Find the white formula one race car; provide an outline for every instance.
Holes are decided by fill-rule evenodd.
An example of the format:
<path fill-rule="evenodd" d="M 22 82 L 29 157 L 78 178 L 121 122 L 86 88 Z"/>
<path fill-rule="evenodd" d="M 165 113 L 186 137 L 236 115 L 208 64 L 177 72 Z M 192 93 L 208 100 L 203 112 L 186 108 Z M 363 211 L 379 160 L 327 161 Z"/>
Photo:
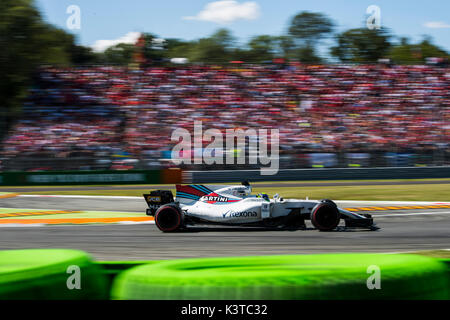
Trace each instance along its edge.
<path fill-rule="evenodd" d="M 374 225 L 372 217 L 368 214 L 358 214 L 339 208 L 333 201 L 326 199 L 318 201 L 314 200 L 284 199 L 277 194 L 271 199 L 265 194 L 251 195 L 252 188 L 247 181 L 238 186 L 210 185 L 176 185 L 176 200 L 170 190 L 156 190 L 144 195 L 148 207 L 146 214 L 154 217 L 156 226 L 163 232 L 172 232 L 182 230 L 190 225 L 201 224 L 236 226 L 274 228 L 299 229 L 306 228 L 305 220 L 310 220 L 313 226 L 320 231 L 331 231 L 337 228 L 341 219 L 345 222 L 345 228 L 362 228 L 372 230 L 379 229 Z"/>

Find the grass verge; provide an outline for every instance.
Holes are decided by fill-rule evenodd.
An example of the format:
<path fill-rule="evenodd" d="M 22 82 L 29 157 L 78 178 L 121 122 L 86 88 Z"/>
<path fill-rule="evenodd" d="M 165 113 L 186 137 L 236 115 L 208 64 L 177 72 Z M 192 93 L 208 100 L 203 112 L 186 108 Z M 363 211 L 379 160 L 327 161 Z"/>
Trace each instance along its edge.
<path fill-rule="evenodd" d="M 277 193 L 286 198 L 303 198 L 318 199 L 327 198 L 341 200 L 358 200 L 401 201 L 450 201 L 450 184 L 446 183 L 440 184 L 424 184 L 402 185 L 393 185 L 383 186 L 378 185 L 356 186 L 325 186 L 303 187 L 259 187 L 256 183 L 253 188 L 253 194 L 264 192 L 272 196 Z M 44 191 L 22 192 L 22 194 L 64 195 L 91 195 L 114 196 L 134 196 L 141 197 L 145 190 L 137 190 L 133 189 L 125 190 L 118 189 L 116 190 L 78 190 Z M 174 188 L 171 192 L 175 192 Z"/>

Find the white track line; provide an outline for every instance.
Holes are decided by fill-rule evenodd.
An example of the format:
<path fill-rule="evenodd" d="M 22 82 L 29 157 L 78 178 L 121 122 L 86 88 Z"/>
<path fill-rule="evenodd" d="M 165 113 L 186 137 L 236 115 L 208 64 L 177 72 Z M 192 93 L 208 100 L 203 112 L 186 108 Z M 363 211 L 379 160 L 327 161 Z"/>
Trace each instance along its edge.
<path fill-rule="evenodd" d="M 417 253 L 425 251 L 429 251 L 424 249 L 425 250 L 419 250 L 407 251 L 403 251 L 387 252 L 381 252 L 384 254 L 402 254 Z M 439 249 L 430 249 L 434 251 L 435 250 L 450 251 L 450 248 L 443 248 Z"/>
<path fill-rule="evenodd" d="M 43 227 L 48 225 L 46 224 L 39 223 L 33 224 L 25 224 L 15 223 L 12 223 L 8 224 L 0 224 L 0 228 L 6 227 L 4 228 L 15 227 Z"/>
<path fill-rule="evenodd" d="M 120 221 L 116 223 L 118 224 L 125 225 L 129 225 L 146 224 L 155 224 L 155 221 L 153 220 L 149 221 Z"/>

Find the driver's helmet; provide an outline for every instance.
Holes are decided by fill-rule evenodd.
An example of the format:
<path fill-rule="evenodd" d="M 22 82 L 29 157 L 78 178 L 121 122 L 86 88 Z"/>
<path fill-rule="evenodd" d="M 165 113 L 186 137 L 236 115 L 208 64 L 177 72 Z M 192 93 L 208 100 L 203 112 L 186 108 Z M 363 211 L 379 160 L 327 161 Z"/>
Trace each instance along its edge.
<path fill-rule="evenodd" d="M 265 193 L 259 193 L 257 196 L 257 198 L 262 198 L 267 201 L 271 201 L 269 200 L 269 196 Z"/>

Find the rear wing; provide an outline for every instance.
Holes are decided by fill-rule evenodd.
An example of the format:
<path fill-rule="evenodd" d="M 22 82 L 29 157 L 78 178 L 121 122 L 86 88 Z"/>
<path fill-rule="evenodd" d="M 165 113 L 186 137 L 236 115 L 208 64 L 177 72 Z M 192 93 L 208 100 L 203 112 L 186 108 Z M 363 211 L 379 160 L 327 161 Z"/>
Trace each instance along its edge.
<path fill-rule="evenodd" d="M 153 191 L 152 191 L 148 194 L 143 194 L 143 196 L 149 208 L 147 211 L 147 215 L 152 215 L 153 217 L 155 213 L 158 208 L 165 204 L 174 202 L 174 200 L 172 192 L 168 190 L 155 190 Z"/>

